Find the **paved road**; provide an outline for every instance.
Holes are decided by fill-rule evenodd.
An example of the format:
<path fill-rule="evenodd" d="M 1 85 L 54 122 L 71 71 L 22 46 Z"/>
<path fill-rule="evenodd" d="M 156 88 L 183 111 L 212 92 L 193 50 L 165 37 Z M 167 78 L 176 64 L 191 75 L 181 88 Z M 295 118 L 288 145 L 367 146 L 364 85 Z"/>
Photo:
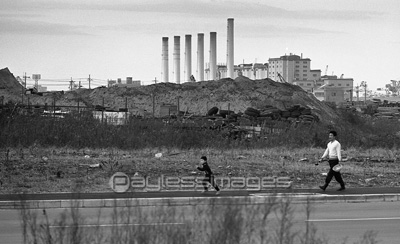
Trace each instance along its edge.
<path fill-rule="evenodd" d="M 379 243 L 398 243 L 398 239 L 400 231 L 400 204 L 397 202 L 370 202 L 366 203 L 315 203 L 311 217 L 307 220 L 304 213 L 304 205 L 300 204 L 294 204 L 294 229 L 304 229 L 306 221 L 314 224 L 317 228 L 319 234 L 327 237 L 330 241 L 329 243 L 342 243 L 344 238 L 347 237 L 348 243 L 353 243 L 359 240 L 364 233 L 369 230 L 373 230 L 377 232 Z M 160 221 L 159 216 L 154 213 L 154 207 L 138 207 L 140 213 L 144 214 L 152 212 L 153 214 L 148 214 L 146 218 L 137 223 L 133 218 L 131 227 L 134 228 L 138 226 L 164 225 L 170 228 L 182 228 L 182 226 L 190 226 L 199 231 L 201 224 L 199 219 L 194 216 L 193 206 L 172 206 L 168 207 L 168 211 L 176 211 L 176 216 L 182 213 L 182 219 L 169 219 Z M 2 244 L 21 243 L 22 241 L 21 229 L 18 210 L 3 210 L 0 210 L 0 235 Z M 92 227 L 100 225 L 104 233 L 113 227 L 112 216 L 114 209 L 110 208 L 102 208 L 99 222 L 96 221 L 99 214 L 99 208 L 86 208 L 79 211 L 86 220 L 84 227 Z M 50 217 L 51 228 L 58 228 L 54 221 L 64 209 L 57 209 L 48 209 L 46 214 Z M 42 210 L 31 210 L 38 214 L 38 223 L 44 219 Z M 270 226 L 278 226 L 272 224 L 276 216 L 272 214 L 271 219 Z"/>
<path fill-rule="evenodd" d="M 137 199 L 144 204 L 132 205 L 142 213 L 164 206 L 181 213 L 185 217 L 183 221 L 170 221 L 162 223 L 148 217 L 148 225 L 160 224 L 180 228 L 179 226 L 194 226 L 201 220 L 195 218 L 192 212 L 193 208 L 207 208 L 210 199 L 221 200 L 218 204 L 223 207 L 224 199 L 234 198 L 234 203 L 239 204 L 241 200 L 246 199 L 246 203 L 251 205 L 257 202 L 262 205 L 269 196 L 277 194 L 283 195 L 316 196 L 315 209 L 314 213 L 308 221 L 316 226 L 320 233 L 325 233 L 326 238 L 336 241 L 332 243 L 342 243 L 344 237 L 348 237 L 348 243 L 354 243 L 368 230 L 378 231 L 378 239 L 383 241 L 379 243 L 398 243 L 398 238 L 400 231 L 400 188 L 350 188 L 339 193 L 334 187 L 324 192 L 319 189 L 275 189 L 259 191 L 224 191 L 217 197 L 213 191 L 203 195 L 198 191 L 172 191 L 115 193 L 111 192 L 99 193 L 59 193 L 37 194 L 26 194 L 22 197 L 26 200 L 51 203 L 49 208 L 39 205 L 30 211 L 38 213 L 39 219 L 43 218 L 42 209 L 46 208 L 52 223 L 63 210 L 62 204 L 53 206 L 54 201 L 68 203 L 72 198 L 84 201 L 86 205 L 80 211 L 87 220 L 94 222 L 100 208 L 103 216 L 99 222 L 102 227 L 109 229 L 113 226 L 110 215 L 114 208 L 104 208 L 104 206 L 115 206 L 104 203 L 104 205 L 97 205 L 104 199 Z M 1 243 L 21 243 L 22 239 L 18 210 L 14 209 L 21 200 L 21 195 L 15 194 L 1 194 L 0 199 L 0 224 Z M 306 220 L 304 215 L 298 214 L 302 211 L 295 210 L 295 227 L 301 229 Z M 165 199 L 174 201 L 177 206 L 161 204 Z M 370 201 L 359 201 L 357 196 L 371 196 Z M 258 202 L 249 201 L 249 196 L 257 196 L 251 199 L 262 200 Z M 319 196 L 327 196 L 323 202 L 319 201 Z M 295 208 L 302 208 L 303 204 L 294 204 Z M 6 203 L 15 201 L 13 206 Z M 389 196 L 381 198 L 382 194 Z M 347 198 L 351 201 L 341 201 Z M 338 201 L 331 201 L 334 199 L 342 199 Z M 135 223 L 140 226 L 144 223 Z M 376 199 L 374 195 L 380 195 Z"/>

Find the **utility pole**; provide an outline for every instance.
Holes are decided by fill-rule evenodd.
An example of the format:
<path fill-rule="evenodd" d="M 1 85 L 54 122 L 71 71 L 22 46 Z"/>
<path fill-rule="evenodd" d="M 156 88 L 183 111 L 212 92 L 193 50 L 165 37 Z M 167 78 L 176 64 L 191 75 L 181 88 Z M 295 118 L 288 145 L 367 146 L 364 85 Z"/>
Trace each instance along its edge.
<path fill-rule="evenodd" d="M 155 77 L 154 81 L 153 79 L 155 85 L 157 82 L 157 78 Z"/>
<path fill-rule="evenodd" d="M 91 78 L 89 73 L 89 79 L 88 77 L 89 85 L 89 89 L 91 89 Z"/>
<path fill-rule="evenodd" d="M 24 92 L 26 89 L 26 78 L 31 78 L 27 76 L 26 75 L 26 71 L 23 76 L 24 80 L 24 85 L 22 87 L 22 92 L 21 96 L 22 100 L 22 105 L 24 102 Z"/>
<path fill-rule="evenodd" d="M 26 90 L 26 78 L 31 78 L 27 76 L 26 75 L 26 71 L 23 77 L 24 79 L 24 87 Z"/>
<path fill-rule="evenodd" d="M 356 88 L 357 102 L 359 102 L 359 85 L 357 84 L 358 85 L 354 88 Z"/>
<path fill-rule="evenodd" d="M 71 76 L 70 85 L 70 91 L 74 90 L 73 89 L 73 84 L 74 82 Z"/>

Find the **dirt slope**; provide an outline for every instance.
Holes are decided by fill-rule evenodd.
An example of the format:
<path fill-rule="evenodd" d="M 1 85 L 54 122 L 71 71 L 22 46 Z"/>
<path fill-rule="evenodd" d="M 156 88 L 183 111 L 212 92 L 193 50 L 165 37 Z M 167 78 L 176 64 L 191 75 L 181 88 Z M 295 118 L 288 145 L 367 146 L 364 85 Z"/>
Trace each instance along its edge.
<path fill-rule="evenodd" d="M 16 79 L 12 73 L 10 72 L 8 68 L 3 68 L 5 69 L 0 69 L 0 96 L 4 96 L 4 98 L 6 101 L 10 99 L 17 99 L 21 100 L 22 86 Z"/>
<path fill-rule="evenodd" d="M 273 106 L 281 110 L 286 110 L 296 104 L 310 107 L 313 114 L 317 115 L 321 121 L 329 122 L 337 119 L 337 115 L 331 108 L 317 100 L 313 95 L 306 92 L 297 86 L 285 83 L 279 83 L 269 79 L 255 80 L 248 79 L 247 77 L 239 77 L 234 80 L 230 79 L 224 79 L 216 81 L 207 81 L 186 83 L 182 84 L 166 83 L 162 83 L 134 88 L 123 88 L 119 87 L 88 89 L 77 90 L 63 93 L 59 92 L 45 93 L 41 96 L 35 94 L 29 95 L 25 95 L 24 102 L 28 101 L 33 105 L 37 104 L 42 105 L 46 103 L 50 105 L 55 101 L 57 105 L 66 105 L 77 106 L 79 101 L 80 106 L 88 106 L 103 105 L 116 110 L 127 106 L 130 112 L 136 109 L 145 110 L 149 112 L 153 112 L 153 93 L 155 96 L 155 116 L 159 115 L 160 111 L 160 105 L 164 103 L 171 104 L 177 104 L 178 98 L 180 111 L 185 111 L 199 115 L 205 115 L 210 108 L 215 106 L 221 109 L 225 110 L 229 109 L 237 113 L 243 112 L 249 107 L 261 109 L 268 105 Z M 10 101 L 17 102 L 21 102 L 21 86 L 9 70 L 6 68 L 0 71 L 0 96 L 4 96 L 4 102 Z"/>

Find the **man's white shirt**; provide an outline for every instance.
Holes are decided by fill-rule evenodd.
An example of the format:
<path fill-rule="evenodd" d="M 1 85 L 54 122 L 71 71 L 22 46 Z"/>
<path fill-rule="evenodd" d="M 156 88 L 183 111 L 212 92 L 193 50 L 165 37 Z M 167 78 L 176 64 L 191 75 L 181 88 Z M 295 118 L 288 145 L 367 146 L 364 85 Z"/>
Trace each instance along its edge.
<path fill-rule="evenodd" d="M 329 157 L 330 159 L 334 158 L 338 158 L 339 162 L 340 161 L 342 160 L 341 155 L 341 144 L 336 140 L 332 141 L 334 142 L 329 142 L 327 145 L 327 147 L 322 157 L 322 158 Z"/>

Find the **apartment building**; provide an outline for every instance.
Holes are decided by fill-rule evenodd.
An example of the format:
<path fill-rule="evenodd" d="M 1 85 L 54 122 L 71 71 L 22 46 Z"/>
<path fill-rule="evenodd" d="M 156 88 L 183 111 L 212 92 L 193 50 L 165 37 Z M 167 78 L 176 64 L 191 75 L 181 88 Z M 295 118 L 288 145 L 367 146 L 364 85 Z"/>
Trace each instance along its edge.
<path fill-rule="evenodd" d="M 308 58 L 303 58 L 302 55 L 300 56 L 290 53 L 290 55 L 285 55 L 278 58 L 269 58 L 268 77 L 271 79 L 280 82 L 282 77 L 284 81 L 292 84 L 296 82 L 296 84 L 308 89 L 311 87 L 313 82 L 320 79 L 321 75 L 321 70 L 311 70 L 311 60 Z"/>

